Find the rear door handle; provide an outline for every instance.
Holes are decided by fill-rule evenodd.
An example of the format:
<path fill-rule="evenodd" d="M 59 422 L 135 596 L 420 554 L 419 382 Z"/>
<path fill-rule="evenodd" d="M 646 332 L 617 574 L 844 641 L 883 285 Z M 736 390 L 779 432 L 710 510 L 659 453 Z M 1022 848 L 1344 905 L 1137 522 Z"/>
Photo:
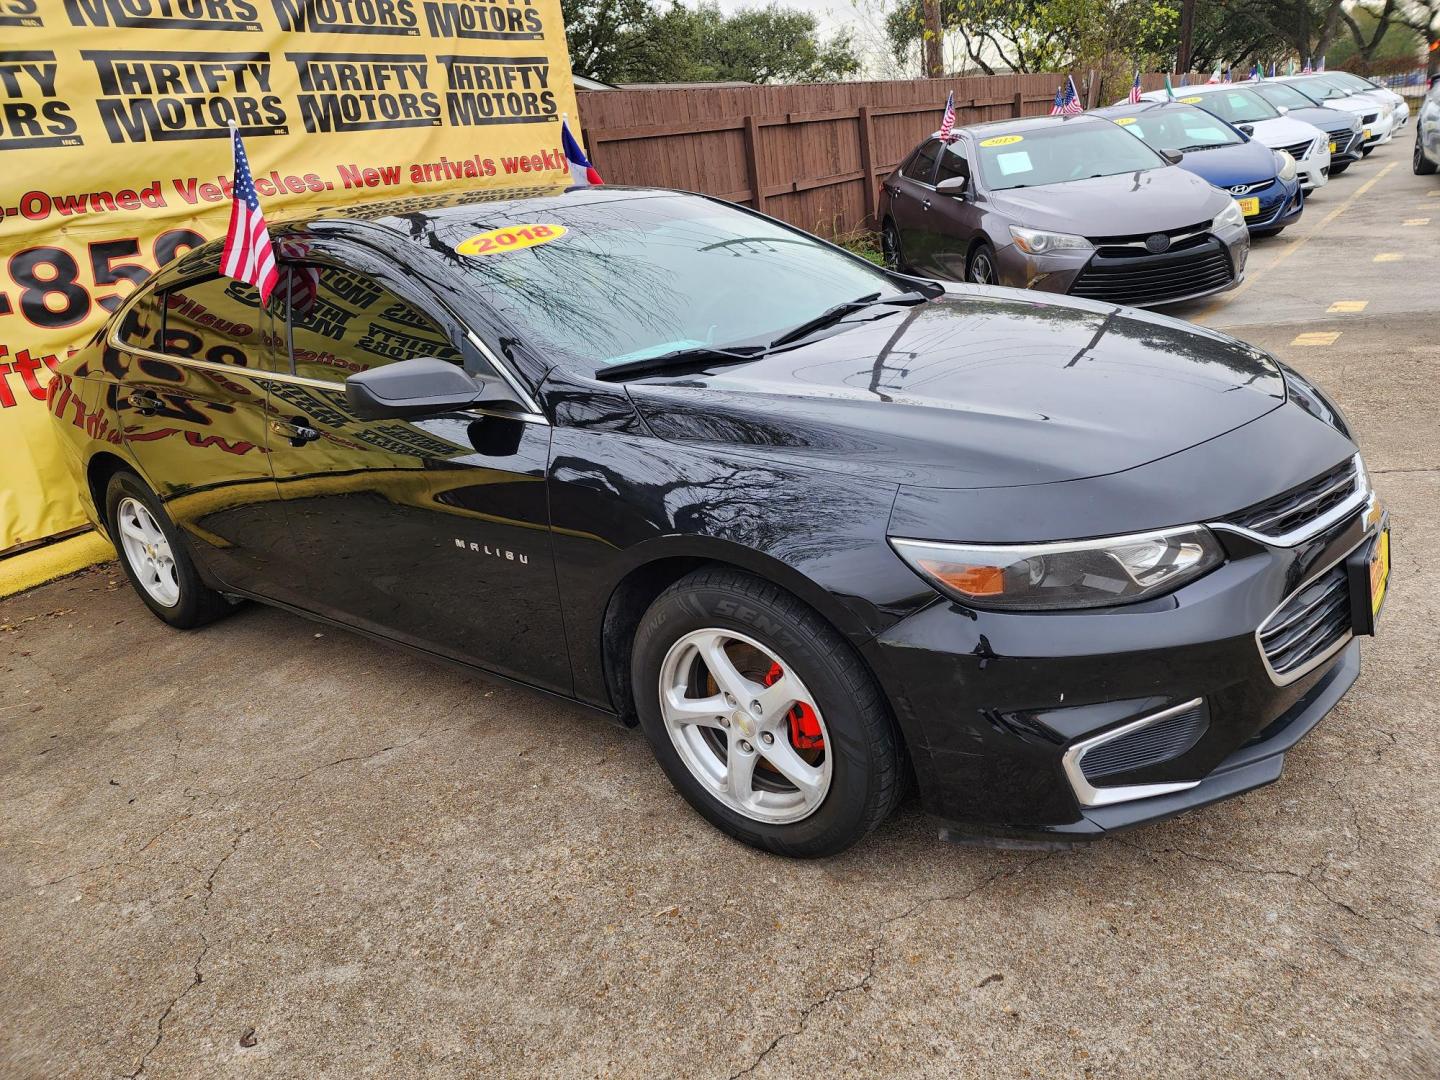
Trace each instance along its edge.
<path fill-rule="evenodd" d="M 276 434 L 288 440 L 292 447 L 301 447 L 320 438 L 320 432 L 306 423 L 303 417 L 296 417 L 291 420 L 272 420 L 270 429 Z"/>
<path fill-rule="evenodd" d="M 158 398 L 147 392 L 137 391 L 131 393 L 127 399 L 128 403 L 142 415 L 153 415 L 164 405 Z"/>

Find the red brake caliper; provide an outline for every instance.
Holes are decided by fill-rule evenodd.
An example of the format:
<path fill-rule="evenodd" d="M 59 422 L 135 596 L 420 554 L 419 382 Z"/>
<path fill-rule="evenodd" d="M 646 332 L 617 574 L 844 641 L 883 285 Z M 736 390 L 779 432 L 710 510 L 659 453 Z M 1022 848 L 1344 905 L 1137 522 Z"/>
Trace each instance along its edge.
<path fill-rule="evenodd" d="M 824 740 L 817 716 L 811 706 L 804 704 L 796 704 L 789 712 L 790 734 L 792 745 L 798 749 L 820 749 L 824 747 Z M 771 667 L 764 678 L 764 685 L 770 686 L 776 683 L 785 673 L 778 663 L 772 663 Z"/>

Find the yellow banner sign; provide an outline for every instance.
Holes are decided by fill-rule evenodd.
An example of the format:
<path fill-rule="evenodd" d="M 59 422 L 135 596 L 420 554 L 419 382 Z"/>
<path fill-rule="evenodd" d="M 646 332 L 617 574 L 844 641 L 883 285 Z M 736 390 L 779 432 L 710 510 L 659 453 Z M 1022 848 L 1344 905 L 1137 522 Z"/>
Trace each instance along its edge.
<path fill-rule="evenodd" d="M 0 496 L 0 553 L 83 524 L 80 505 L 54 450 L 44 401 L 52 367 L 99 326 L 137 284 L 175 256 L 224 233 L 229 216 L 232 121 L 239 125 L 262 206 L 272 220 L 311 205 L 554 183 L 569 176 L 559 137 L 560 117 L 577 113 L 559 0 L 0 0 L 0 458 L 6 481 Z"/>

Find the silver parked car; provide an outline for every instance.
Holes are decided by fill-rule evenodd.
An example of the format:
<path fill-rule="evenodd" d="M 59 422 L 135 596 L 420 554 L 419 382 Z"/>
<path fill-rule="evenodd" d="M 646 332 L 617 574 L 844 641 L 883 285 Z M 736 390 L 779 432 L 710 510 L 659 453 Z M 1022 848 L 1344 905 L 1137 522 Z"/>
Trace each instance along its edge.
<path fill-rule="evenodd" d="M 1427 175 L 1440 171 L 1440 75 L 1432 79 L 1429 91 L 1421 104 L 1416 123 L 1416 139 L 1413 161 L 1413 169 L 1416 174 Z"/>

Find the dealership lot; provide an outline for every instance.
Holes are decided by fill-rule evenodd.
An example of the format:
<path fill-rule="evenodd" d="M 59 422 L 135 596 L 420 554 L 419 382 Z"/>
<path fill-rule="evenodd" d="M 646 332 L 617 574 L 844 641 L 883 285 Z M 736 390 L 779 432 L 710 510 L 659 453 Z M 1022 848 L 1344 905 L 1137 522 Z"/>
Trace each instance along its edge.
<path fill-rule="evenodd" d="M 641 739 L 562 705 L 429 665 L 366 640 L 255 606 L 195 634 L 179 635 L 148 616 L 113 565 L 1 602 L 0 972 L 0 1075 L 545 1075 L 1430 1076 L 1440 1070 L 1440 832 L 1432 675 L 1440 661 L 1440 452 L 1436 280 L 1440 278 L 1440 182 L 1410 175 L 1408 139 L 1398 139 L 1328 186 L 1280 239 L 1256 244 L 1243 288 L 1175 312 L 1255 341 L 1316 378 L 1346 408 L 1395 523 L 1394 590 L 1359 683 L 1323 725 L 1292 752 L 1280 784 L 1179 820 L 1069 852 L 1010 852 L 944 845 L 912 805 L 845 857 L 801 865 L 763 856 L 715 832 L 669 789 Z"/>

